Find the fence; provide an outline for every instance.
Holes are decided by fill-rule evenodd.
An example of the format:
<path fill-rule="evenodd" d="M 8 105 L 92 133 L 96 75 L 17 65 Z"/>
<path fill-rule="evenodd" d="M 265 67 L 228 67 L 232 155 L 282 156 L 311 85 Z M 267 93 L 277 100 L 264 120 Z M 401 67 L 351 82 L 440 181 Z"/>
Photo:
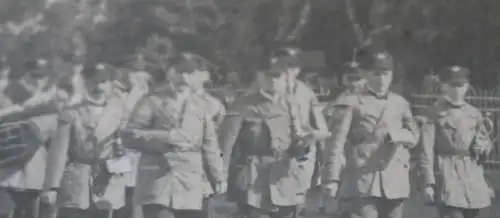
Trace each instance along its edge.
<path fill-rule="evenodd" d="M 475 90 L 473 89 L 466 95 L 466 101 L 475 106 L 480 110 L 487 121 L 489 131 L 493 140 L 493 149 L 485 163 L 485 170 L 489 173 L 500 173 L 500 140 L 496 140 L 500 138 L 500 88 L 490 90 Z M 422 115 L 426 107 L 430 106 L 439 96 L 439 89 L 436 87 L 428 87 L 420 90 L 411 95 L 411 101 L 413 110 L 415 115 Z"/>

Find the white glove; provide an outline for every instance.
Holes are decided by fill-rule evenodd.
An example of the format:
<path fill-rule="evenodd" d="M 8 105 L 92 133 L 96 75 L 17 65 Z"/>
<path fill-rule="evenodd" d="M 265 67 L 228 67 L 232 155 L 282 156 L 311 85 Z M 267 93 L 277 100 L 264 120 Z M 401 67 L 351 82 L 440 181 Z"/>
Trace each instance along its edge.
<path fill-rule="evenodd" d="M 425 203 L 433 203 L 434 201 L 434 190 L 432 186 L 428 186 L 425 188 L 424 189 L 422 193 L 422 196 Z"/>
<path fill-rule="evenodd" d="M 223 194 L 227 192 L 227 183 L 222 181 L 221 181 L 217 182 L 217 183 L 215 187 L 215 193 L 218 194 Z"/>

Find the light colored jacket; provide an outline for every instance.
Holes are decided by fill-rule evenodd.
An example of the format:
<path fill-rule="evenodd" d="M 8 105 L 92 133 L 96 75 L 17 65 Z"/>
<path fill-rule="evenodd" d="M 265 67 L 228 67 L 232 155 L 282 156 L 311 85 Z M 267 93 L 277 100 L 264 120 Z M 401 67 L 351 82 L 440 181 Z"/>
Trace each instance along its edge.
<path fill-rule="evenodd" d="M 443 99 L 440 99 L 430 108 L 427 121 L 423 126 L 422 135 L 422 145 L 423 151 L 419 156 L 419 164 L 421 171 L 423 186 L 431 185 L 435 188 L 436 198 L 437 202 L 443 204 L 453 207 L 472 209 L 479 208 L 483 208 L 491 205 L 491 200 L 494 192 L 486 181 L 484 174 L 483 168 L 474 157 L 471 151 L 471 146 L 478 146 L 484 149 L 484 153 L 479 155 L 487 155 L 492 148 L 492 144 L 486 131 L 482 116 L 478 109 L 471 105 L 467 104 L 459 106 L 454 106 Z"/>
<path fill-rule="evenodd" d="M 139 103 L 128 124 L 128 129 L 134 129 L 161 132 L 149 139 L 125 137 L 125 143 L 129 145 L 135 145 L 133 148 L 141 152 L 137 181 L 134 197 L 134 202 L 141 205 L 148 204 L 159 204 L 174 209 L 199 210 L 203 208 L 204 199 L 208 194 L 206 188 L 206 174 L 212 184 L 225 180 L 222 168 L 222 159 L 213 121 L 210 113 L 205 109 L 207 105 L 205 100 L 196 95 L 192 95 L 188 97 L 183 107 L 177 108 L 173 106 L 176 102 L 166 94 L 162 93 L 157 95 L 148 97 Z M 189 136 L 189 139 L 183 139 L 175 138 L 173 132 L 180 131 Z M 179 144 L 186 145 L 187 149 L 178 149 Z"/>
<path fill-rule="evenodd" d="M 59 127 L 52 144 L 59 152 L 51 157 L 50 162 L 53 168 L 50 174 L 48 174 L 45 182 L 47 187 L 58 189 L 58 206 L 65 207 L 83 209 L 87 209 L 92 205 L 104 210 L 121 208 L 124 204 L 126 179 L 123 175 L 113 175 L 105 186 L 103 195 L 98 195 L 93 192 L 94 185 L 93 174 L 97 172 L 95 166 L 104 160 L 116 157 L 117 153 L 116 148 L 114 145 L 116 139 L 114 133 L 119 127 L 121 120 L 123 105 L 118 97 L 109 101 L 106 106 L 85 102 L 73 109 L 63 112 L 60 117 Z M 91 139 L 95 137 L 95 141 Z"/>
<path fill-rule="evenodd" d="M 408 197 L 410 192 L 409 173 L 409 165 L 410 155 L 408 150 L 417 144 L 419 133 L 418 128 L 413 120 L 409 104 L 399 95 L 392 93 L 378 97 L 365 90 L 357 95 L 346 96 L 341 100 L 337 100 L 333 114 L 329 121 L 332 137 L 326 141 L 326 164 L 322 179 L 324 183 L 335 182 L 340 182 L 340 186 L 338 196 L 342 198 L 361 197 L 385 197 L 391 199 L 404 198 Z M 409 142 L 405 146 L 393 144 L 386 140 L 386 135 L 396 138 L 392 133 L 402 131 L 408 133 L 405 140 Z"/>
<path fill-rule="evenodd" d="M 224 149 L 224 160 L 225 168 L 228 173 L 229 188 L 228 193 L 230 199 L 240 201 L 261 209 L 273 209 L 277 206 L 290 206 L 304 203 L 307 190 L 310 188 L 316 160 L 316 149 L 314 145 L 305 155 L 308 159 L 301 163 L 287 153 L 291 150 L 292 139 L 290 126 L 291 122 L 289 111 L 286 101 L 291 100 L 285 96 L 272 97 L 260 92 L 254 92 L 241 97 L 233 103 L 220 129 L 221 145 Z M 293 102 L 294 107 L 298 107 L 298 102 Z"/>

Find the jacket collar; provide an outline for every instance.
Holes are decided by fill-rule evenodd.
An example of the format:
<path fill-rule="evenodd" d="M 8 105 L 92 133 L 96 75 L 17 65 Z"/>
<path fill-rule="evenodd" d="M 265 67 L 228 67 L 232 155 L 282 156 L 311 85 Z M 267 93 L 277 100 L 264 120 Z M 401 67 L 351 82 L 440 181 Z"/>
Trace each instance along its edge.
<path fill-rule="evenodd" d="M 373 96 L 378 99 L 383 100 L 387 100 L 389 96 L 390 92 L 388 89 L 387 91 L 383 93 L 374 91 L 371 87 L 367 86 L 366 87 L 366 91 L 369 95 Z"/>
<path fill-rule="evenodd" d="M 467 104 L 465 100 L 459 101 L 455 101 L 451 100 L 448 96 L 444 95 L 446 96 L 443 96 L 444 101 L 450 106 L 454 108 L 460 108 L 466 105 Z"/>

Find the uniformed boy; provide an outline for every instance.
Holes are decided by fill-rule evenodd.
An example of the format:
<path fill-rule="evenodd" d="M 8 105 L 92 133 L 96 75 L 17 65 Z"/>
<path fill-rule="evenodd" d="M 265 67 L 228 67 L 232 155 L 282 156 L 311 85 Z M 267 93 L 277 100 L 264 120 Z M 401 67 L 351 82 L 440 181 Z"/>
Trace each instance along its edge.
<path fill-rule="evenodd" d="M 342 67 L 342 79 L 345 90 L 337 96 L 334 100 L 330 102 L 324 107 L 323 112 L 325 119 L 331 122 L 335 122 L 335 119 L 332 119 L 336 111 L 335 109 L 338 108 L 338 102 L 342 102 L 349 101 L 350 98 L 355 100 L 356 96 L 359 92 L 363 90 L 366 81 L 360 71 L 359 67 L 359 63 L 354 61 L 346 64 Z M 325 213 L 334 214 L 339 214 L 346 213 L 345 208 L 345 204 L 348 202 L 342 201 L 336 201 L 338 200 L 327 196 L 323 196 L 322 203 L 322 209 Z M 334 123 L 327 123 L 328 126 L 337 125 Z M 323 159 L 327 159 L 324 156 Z"/>
<path fill-rule="evenodd" d="M 134 145 L 133 149 L 141 152 L 134 199 L 136 203 L 142 205 L 145 218 L 164 218 L 168 217 L 183 218 L 195 218 L 204 216 L 204 201 L 207 195 L 204 176 L 208 175 L 215 193 L 223 193 L 225 188 L 225 178 L 222 168 L 222 160 L 212 115 L 206 110 L 208 106 L 205 100 L 198 95 L 192 93 L 191 86 L 197 82 L 197 71 L 206 69 L 197 55 L 182 54 L 174 60 L 174 70 L 169 71 L 169 85 L 159 92 L 149 96 L 141 101 L 132 115 L 127 128 L 129 132 L 125 138 L 128 145 Z"/>
<path fill-rule="evenodd" d="M 443 218 L 477 218 L 481 209 L 485 208 L 491 205 L 493 191 L 486 181 L 481 163 L 482 158 L 491 151 L 492 143 L 486 130 L 484 118 L 479 110 L 465 101 L 464 98 L 469 88 L 469 82 L 468 77 L 470 73 L 469 69 L 457 66 L 443 68 L 439 75 L 440 82 L 445 94 L 433 104 L 428 110 L 427 122 L 423 125 L 422 140 L 423 151 L 420 156 L 420 163 L 423 182 L 423 189 L 424 197 L 427 202 L 434 202 Z"/>
<path fill-rule="evenodd" d="M 3 154 L 0 166 L 0 189 L 6 191 L 14 204 L 11 212 L 14 217 L 26 218 L 38 217 L 39 213 L 39 198 L 44 188 L 45 171 L 52 168 L 47 165 L 47 156 L 56 150 L 47 145 L 51 136 L 56 127 L 56 111 L 42 114 L 40 110 L 32 110 L 38 103 L 46 106 L 52 102 L 50 96 L 48 98 L 42 91 L 45 87 L 45 83 L 41 82 L 35 82 L 33 89 L 38 91 L 23 101 L 15 100 L 15 96 L 7 95 L 4 89 L 1 95 L 0 115 L 2 119 L 0 128 L 2 144 L 1 153 Z M 40 68 L 44 68 L 45 64 L 39 64 L 34 70 L 32 76 L 41 80 L 48 77 L 47 72 Z"/>
<path fill-rule="evenodd" d="M 299 104 L 294 97 L 287 93 L 286 73 L 284 69 L 276 66 L 271 70 L 266 72 L 257 77 L 259 89 L 237 99 L 229 109 L 228 114 L 221 127 L 221 144 L 224 149 L 225 168 L 228 172 L 230 185 L 228 195 L 230 199 L 238 202 L 241 214 L 248 218 L 270 215 L 279 218 L 298 216 L 298 206 L 304 204 L 307 191 L 310 187 L 314 164 L 308 164 L 309 161 L 315 162 L 315 154 L 304 148 L 314 145 L 321 133 L 305 123 L 299 124 L 295 121 L 301 122 Z M 304 157 L 308 158 L 305 162 Z"/>
<path fill-rule="evenodd" d="M 123 113 L 123 104 L 120 98 L 113 94 L 112 75 L 109 70 L 93 70 L 84 72 L 86 91 L 84 99 L 77 105 L 73 105 L 62 112 L 59 118 L 59 125 L 57 133 L 51 146 L 59 151 L 58 155 L 54 155 L 51 160 L 51 165 L 55 167 L 48 173 L 45 183 L 46 188 L 57 195 L 58 217 L 108 217 L 112 215 L 113 211 L 124 206 L 126 178 L 122 175 L 132 170 L 130 164 L 124 155 L 124 151 L 118 139 L 117 131 L 119 130 Z"/>
<path fill-rule="evenodd" d="M 344 200 L 348 200 L 349 208 L 349 218 L 401 218 L 403 214 L 403 202 L 410 194 L 409 173 L 409 151 L 417 142 L 419 133 L 416 125 L 413 121 L 409 104 L 405 99 L 389 90 L 393 75 L 393 58 L 387 53 L 370 53 L 360 57 L 360 66 L 366 78 L 366 85 L 360 93 L 353 97 L 345 98 L 341 101 L 336 101 L 335 110 L 329 122 L 333 137 L 326 141 L 326 164 L 323 176 L 323 183 L 328 194 Z"/>
<path fill-rule="evenodd" d="M 322 112 L 322 107 L 319 102 L 317 96 L 313 89 L 298 78 L 302 71 L 302 50 L 295 47 L 284 47 L 274 52 L 271 61 L 271 66 L 272 70 L 281 71 L 285 73 L 286 87 L 286 92 L 298 105 L 297 118 L 300 119 L 299 125 L 306 125 L 327 133 L 327 127 L 325 119 Z M 320 140 L 319 142 L 307 148 L 309 156 L 316 155 L 313 157 L 304 157 L 307 161 L 304 162 L 305 165 L 312 165 L 314 170 L 312 179 L 307 185 L 313 188 L 320 186 L 320 173 L 322 164 L 323 144 Z M 311 189 L 311 191 L 316 191 L 319 189 Z M 300 210 L 303 211 L 304 207 Z"/>
<path fill-rule="evenodd" d="M 299 111 L 302 122 L 311 125 L 320 130 L 327 130 L 326 122 L 321 112 L 322 108 L 320 106 L 315 92 L 302 81 L 297 78 L 301 72 L 301 56 L 302 52 L 300 49 L 292 47 L 286 47 L 274 52 L 272 59 L 271 60 L 271 71 L 282 71 L 285 76 L 286 93 L 296 101 L 299 105 Z"/>

